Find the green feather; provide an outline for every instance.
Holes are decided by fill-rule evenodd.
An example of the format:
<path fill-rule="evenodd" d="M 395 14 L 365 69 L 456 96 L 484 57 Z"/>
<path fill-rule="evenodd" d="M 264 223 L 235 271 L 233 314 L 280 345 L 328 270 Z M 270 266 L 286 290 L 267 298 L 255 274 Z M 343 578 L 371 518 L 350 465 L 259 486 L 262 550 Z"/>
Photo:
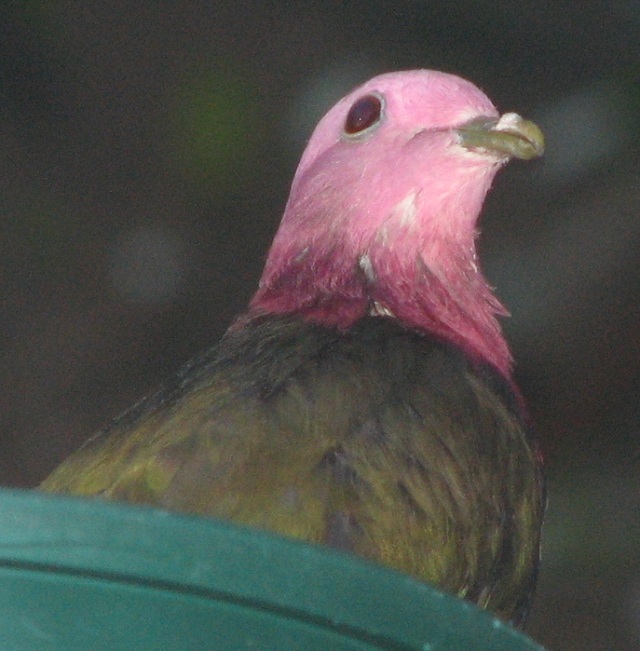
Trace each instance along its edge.
<path fill-rule="evenodd" d="M 456 350 L 379 317 L 365 319 L 347 333 L 303 323 L 291 318 L 271 317 L 229 332 L 218 348 L 185 370 L 172 386 L 135 407 L 60 466 L 42 485 L 44 489 L 139 503 L 227 519 L 314 542 L 333 545 L 399 569 L 476 602 L 506 618 L 517 621 L 527 607 L 537 567 L 543 495 L 539 462 L 514 398 L 499 376 L 487 367 L 473 365 Z"/>

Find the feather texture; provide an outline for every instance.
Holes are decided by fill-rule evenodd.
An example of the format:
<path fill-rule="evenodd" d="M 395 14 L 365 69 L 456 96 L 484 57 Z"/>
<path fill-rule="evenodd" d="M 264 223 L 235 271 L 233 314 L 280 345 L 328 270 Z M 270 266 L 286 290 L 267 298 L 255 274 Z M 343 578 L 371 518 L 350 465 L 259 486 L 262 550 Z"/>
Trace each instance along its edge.
<path fill-rule="evenodd" d="M 348 550 L 412 574 L 487 607 L 509 619 L 518 619 L 524 611 L 535 575 L 542 508 L 538 462 L 516 400 L 507 383 L 489 366 L 472 364 L 459 350 L 403 327 L 392 319 L 368 316 L 347 332 L 299 321 L 296 317 L 266 317 L 229 332 L 217 349 L 183 370 L 174 384 L 129 411 L 88 444 L 46 481 L 45 489 L 105 497 L 223 518 Z"/>
<path fill-rule="evenodd" d="M 63 464 L 41 486 L 45 490 L 97 496 L 222 518 L 346 550 L 397 568 L 475 602 L 518 624 L 523 623 L 535 582 L 544 500 L 541 464 L 528 427 L 523 402 L 511 376 L 511 356 L 496 318 L 506 313 L 481 274 L 475 252 L 476 224 L 482 203 L 497 170 L 511 157 L 530 158 L 542 152 L 542 136 L 536 126 L 511 113 L 500 118 L 488 98 L 470 83 L 448 74 L 422 70 L 377 76 L 341 100 L 320 122 L 303 156 L 258 289 L 248 308 L 216 347 L 183 369 L 172 383 L 126 412 Z"/>

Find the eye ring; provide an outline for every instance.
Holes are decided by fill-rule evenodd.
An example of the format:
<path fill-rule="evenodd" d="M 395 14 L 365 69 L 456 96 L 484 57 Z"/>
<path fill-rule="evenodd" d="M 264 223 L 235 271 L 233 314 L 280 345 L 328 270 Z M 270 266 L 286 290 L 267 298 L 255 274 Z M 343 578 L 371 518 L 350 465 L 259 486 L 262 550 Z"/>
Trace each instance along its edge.
<path fill-rule="evenodd" d="M 343 131 L 344 135 L 349 138 L 356 138 L 361 137 L 374 129 L 380 124 L 384 117 L 384 107 L 385 109 L 384 97 L 380 94 L 374 91 L 366 94 L 355 100 L 348 112 L 344 122 Z"/>

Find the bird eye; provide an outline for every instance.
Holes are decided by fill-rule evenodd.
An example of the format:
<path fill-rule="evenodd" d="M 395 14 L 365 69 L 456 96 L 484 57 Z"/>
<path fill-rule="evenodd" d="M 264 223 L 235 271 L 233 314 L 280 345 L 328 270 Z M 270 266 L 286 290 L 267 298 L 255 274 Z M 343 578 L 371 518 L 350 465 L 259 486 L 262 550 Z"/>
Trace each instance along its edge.
<path fill-rule="evenodd" d="M 378 123 L 382 116 L 383 103 L 380 96 L 373 94 L 368 94 L 356 100 L 350 109 L 345 120 L 344 129 L 345 134 L 350 135 L 355 135 L 364 131 Z"/>

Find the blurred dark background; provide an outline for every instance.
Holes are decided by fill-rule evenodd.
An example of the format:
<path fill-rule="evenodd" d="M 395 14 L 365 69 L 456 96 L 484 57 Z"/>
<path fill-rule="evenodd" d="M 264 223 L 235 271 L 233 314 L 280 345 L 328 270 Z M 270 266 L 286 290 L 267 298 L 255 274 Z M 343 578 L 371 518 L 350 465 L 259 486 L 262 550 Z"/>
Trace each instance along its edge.
<path fill-rule="evenodd" d="M 548 153 L 542 162 L 510 165 L 498 178 L 485 208 L 481 253 L 485 270 L 514 316 L 504 323 L 517 360 L 517 374 L 543 441 L 548 464 L 550 503 L 540 586 L 529 633 L 555 651 L 636 650 L 640 647 L 640 5 L 636 0 L 438 2 L 355 0 L 330 4 L 320 1 L 166 2 L 28 1 L 0 4 L 0 484 L 32 487 L 93 431 L 177 369 L 187 358 L 215 341 L 251 295 L 282 210 L 299 155 L 316 120 L 349 88 L 380 71 L 429 66 L 473 79 L 504 110 L 515 110 L 540 123 L 548 137 Z"/>

